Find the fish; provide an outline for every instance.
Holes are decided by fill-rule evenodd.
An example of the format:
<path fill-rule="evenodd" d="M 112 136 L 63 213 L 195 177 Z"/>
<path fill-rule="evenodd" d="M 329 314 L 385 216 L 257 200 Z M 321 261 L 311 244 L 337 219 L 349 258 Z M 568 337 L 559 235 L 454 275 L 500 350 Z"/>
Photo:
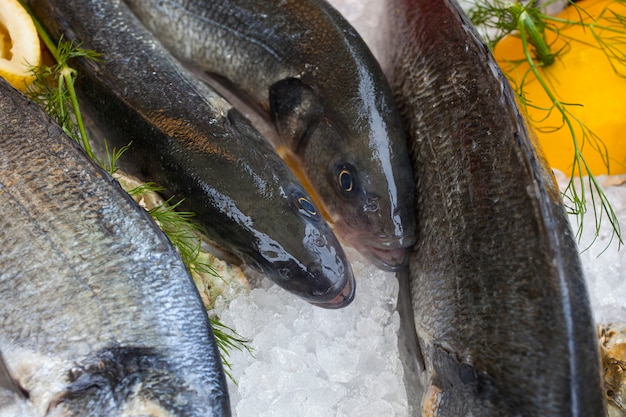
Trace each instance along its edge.
<path fill-rule="evenodd" d="M 402 312 L 408 386 L 414 416 L 605 416 L 596 332 L 578 250 L 554 176 L 518 107 L 515 94 L 491 54 L 458 4 L 452 0 L 388 0 L 386 4 L 390 31 L 388 76 L 409 135 L 409 150 L 415 171 L 417 236 L 407 268 L 397 274 L 401 287 L 397 309 Z"/>
<path fill-rule="evenodd" d="M 323 0 L 125 0 L 140 19 L 178 59 L 197 72 L 208 74 L 261 114 L 275 129 L 273 145 L 294 170 L 334 228 L 338 236 L 383 270 L 396 270 L 406 263 L 408 249 L 415 240 L 414 199 L 414 182 L 406 145 L 406 137 L 390 88 L 378 63 L 358 33 L 333 7 Z"/>
<path fill-rule="evenodd" d="M 355 294 L 354 276 L 341 244 L 300 182 L 246 118 L 211 88 L 199 81 L 166 51 L 123 2 L 116 0 L 82 0 L 69 3 L 61 0 L 30 0 L 29 4 L 36 16 L 55 39 L 62 38 L 102 54 L 98 60 L 78 59 L 72 62 L 77 71 L 76 85 L 82 109 L 94 122 L 109 142 L 119 147 L 132 143 L 123 157 L 140 171 L 140 176 L 165 188 L 164 197 L 182 199 L 179 209 L 195 213 L 194 219 L 215 243 L 265 275 L 287 291 L 319 307 L 340 308 L 349 305 Z"/>
<path fill-rule="evenodd" d="M 229 396 L 219 350 L 205 309 L 193 281 L 180 256 L 154 221 L 121 187 L 117 181 L 92 161 L 80 147 L 43 110 L 5 82 L 0 80 L 0 208 L 0 299 L 0 416 L 62 416 L 101 417 L 125 415 L 230 417 Z"/>

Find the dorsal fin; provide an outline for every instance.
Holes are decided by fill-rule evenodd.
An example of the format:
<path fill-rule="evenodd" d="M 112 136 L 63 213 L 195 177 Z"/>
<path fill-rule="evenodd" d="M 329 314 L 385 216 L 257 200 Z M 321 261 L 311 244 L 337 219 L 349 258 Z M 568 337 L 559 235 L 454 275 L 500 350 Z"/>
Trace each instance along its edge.
<path fill-rule="evenodd" d="M 22 390 L 11 376 L 9 372 L 3 357 L 0 352 L 0 389 L 5 389 L 15 393 L 18 397 L 22 399 L 26 399 L 25 392 Z"/>

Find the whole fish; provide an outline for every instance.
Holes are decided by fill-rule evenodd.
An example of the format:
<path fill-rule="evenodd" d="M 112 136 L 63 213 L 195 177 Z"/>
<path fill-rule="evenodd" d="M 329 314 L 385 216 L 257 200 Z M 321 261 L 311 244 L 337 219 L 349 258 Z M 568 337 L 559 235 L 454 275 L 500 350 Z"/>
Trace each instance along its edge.
<path fill-rule="evenodd" d="M 392 58 L 390 80 L 410 134 L 409 146 L 417 183 L 417 222 L 419 239 L 410 258 L 408 270 L 398 275 L 406 289 L 400 294 L 414 316 L 405 328 L 415 337 L 411 347 L 418 356 L 414 363 L 416 375 L 411 395 L 417 416 L 605 416 L 596 334 L 578 251 L 553 175 L 539 152 L 516 106 L 515 95 L 489 51 L 454 0 L 388 0 Z"/>
<path fill-rule="evenodd" d="M 77 86 L 81 94 L 81 103 L 102 130 L 106 138 L 119 146 L 132 142 L 132 147 L 124 156 L 140 168 L 144 177 L 167 188 L 167 195 L 185 199 L 179 207 L 197 214 L 196 220 L 213 240 L 274 280 L 278 285 L 316 305 L 331 308 L 343 307 L 353 300 L 355 286 L 351 268 L 335 235 L 297 179 L 248 121 L 220 96 L 187 72 L 141 24 L 121 0 L 84 0 L 69 2 L 61 0 L 29 0 L 34 12 L 56 39 L 62 37 L 103 54 L 98 61 L 76 60 L 74 64 L 78 70 Z"/>
<path fill-rule="evenodd" d="M 415 241 L 414 202 L 414 184 L 406 147 L 406 139 L 389 86 L 378 64 L 359 35 L 336 10 L 323 0 L 125 0 L 148 27 L 174 55 L 194 68 L 226 78 L 235 91 L 247 97 L 267 118 L 271 118 L 279 136 L 276 147 L 309 186 L 334 226 L 337 234 L 383 269 L 396 270 L 406 262 L 407 248 Z"/>
<path fill-rule="evenodd" d="M 0 417 L 22 417 L 26 409 L 38 416 L 117 416 L 121 415 L 178 416 L 230 416 L 230 407 L 226 383 L 217 345 L 205 310 L 196 288 L 179 255 L 145 210 L 137 205 L 114 179 L 93 163 L 79 147 L 40 108 L 0 79 L 0 232 L 0 360 L 6 367 L 0 366 Z"/>

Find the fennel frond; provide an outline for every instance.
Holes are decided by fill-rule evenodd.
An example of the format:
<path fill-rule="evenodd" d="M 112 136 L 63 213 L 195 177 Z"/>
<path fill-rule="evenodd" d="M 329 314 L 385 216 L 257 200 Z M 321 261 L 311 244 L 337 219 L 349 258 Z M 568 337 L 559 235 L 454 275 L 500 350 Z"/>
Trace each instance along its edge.
<path fill-rule="evenodd" d="M 236 385 L 237 383 L 231 373 L 232 367 L 228 359 L 230 356 L 230 352 L 233 348 L 239 351 L 246 351 L 254 357 L 253 350 L 248 344 L 250 342 L 242 337 L 231 328 L 223 324 L 216 318 L 210 318 L 212 328 L 222 355 L 222 361 L 227 375 Z"/>
<path fill-rule="evenodd" d="M 592 32 L 595 45 L 590 45 L 603 51 L 617 75 L 625 77 L 626 61 L 626 15 L 622 15 L 607 6 L 599 16 L 592 16 L 574 2 L 569 0 L 568 5 L 577 11 L 578 19 L 565 19 L 549 15 L 532 1 L 527 2 L 498 0 L 477 0 L 467 13 L 474 24 L 482 27 L 486 43 L 492 51 L 505 36 L 517 36 L 521 41 L 523 57 L 518 60 L 510 60 L 500 65 L 516 92 L 523 107 L 532 107 L 545 115 L 538 120 L 529 119 L 538 131 L 542 131 L 538 125 L 554 113 L 560 115 L 561 125 L 547 128 L 553 130 L 564 128 L 569 131 L 574 146 L 573 161 L 569 175 L 570 180 L 563 191 L 563 199 L 568 211 L 578 217 L 577 238 L 582 237 L 584 215 L 587 210 L 587 197 L 592 201 L 595 218 L 595 238 L 597 239 L 602 221 L 607 218 L 612 227 L 612 235 L 609 243 L 616 239 L 619 247 L 623 244 L 620 225 L 611 203 L 598 182 L 582 151 L 586 147 L 590 147 L 601 156 L 602 162 L 610 173 L 610 159 L 605 143 L 571 110 L 581 104 L 565 102 L 559 98 L 556 80 L 551 80 L 545 71 L 580 40 L 567 35 L 563 30 L 567 25 L 578 25 Z M 539 107 L 526 95 L 525 86 L 527 82 L 536 80 L 549 100 L 550 106 Z M 575 185 L 576 175 L 582 179 L 580 190 Z M 612 0 L 610 4 L 625 5 L 624 0 Z M 600 209 L 595 205 L 599 201 Z"/>

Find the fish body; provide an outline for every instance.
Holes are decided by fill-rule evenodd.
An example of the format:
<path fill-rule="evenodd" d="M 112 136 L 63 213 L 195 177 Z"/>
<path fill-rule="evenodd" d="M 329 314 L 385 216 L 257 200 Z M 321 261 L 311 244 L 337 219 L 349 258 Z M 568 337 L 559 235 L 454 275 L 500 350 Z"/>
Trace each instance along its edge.
<path fill-rule="evenodd" d="M 406 147 L 406 139 L 390 89 L 378 64 L 361 38 L 340 14 L 324 0 L 125 0 L 144 23 L 174 55 L 193 68 L 225 78 L 235 91 L 244 96 L 272 122 L 279 136 L 275 146 L 308 183 L 333 224 L 337 234 L 383 269 L 396 270 L 406 262 L 407 249 L 414 241 L 414 184 Z"/>
<path fill-rule="evenodd" d="M 552 174 L 518 111 L 513 91 L 459 6 L 451 0 L 389 0 L 388 5 L 393 46 L 389 77 L 410 134 L 409 148 L 416 176 L 418 241 L 413 248 L 408 270 L 397 275 L 407 289 L 401 292 L 405 306 L 410 305 L 414 316 L 406 331 L 415 333 L 411 348 L 418 356 L 414 364 L 416 375 L 411 395 L 417 415 L 434 416 L 605 416 L 596 333 L 577 247 Z"/>
<path fill-rule="evenodd" d="M 84 0 L 69 2 L 58 0 L 31 0 L 30 6 L 52 35 L 71 41 L 103 54 L 98 61 L 76 60 L 73 64 L 78 70 L 77 86 L 82 104 L 108 140 L 119 147 L 132 142 L 131 149 L 123 155 L 140 169 L 143 177 L 166 188 L 166 195 L 184 199 L 179 207 L 196 214 L 195 219 L 215 242 L 265 274 L 285 289 L 319 306 L 337 308 L 349 304 L 354 296 L 354 280 L 351 268 L 335 235 L 295 176 L 246 119 L 218 94 L 197 80 L 176 61 L 141 24 L 123 2 L 114 0 Z"/>
<path fill-rule="evenodd" d="M 230 416 L 230 408 L 227 388 L 218 348 L 206 312 L 191 278 L 177 252 L 147 213 L 128 196 L 114 179 L 93 163 L 79 147 L 42 110 L 0 79 L 0 209 L 3 215 L 0 221 L 0 380 L 0 416 L 108 416 L 131 415 L 168 416 Z"/>

